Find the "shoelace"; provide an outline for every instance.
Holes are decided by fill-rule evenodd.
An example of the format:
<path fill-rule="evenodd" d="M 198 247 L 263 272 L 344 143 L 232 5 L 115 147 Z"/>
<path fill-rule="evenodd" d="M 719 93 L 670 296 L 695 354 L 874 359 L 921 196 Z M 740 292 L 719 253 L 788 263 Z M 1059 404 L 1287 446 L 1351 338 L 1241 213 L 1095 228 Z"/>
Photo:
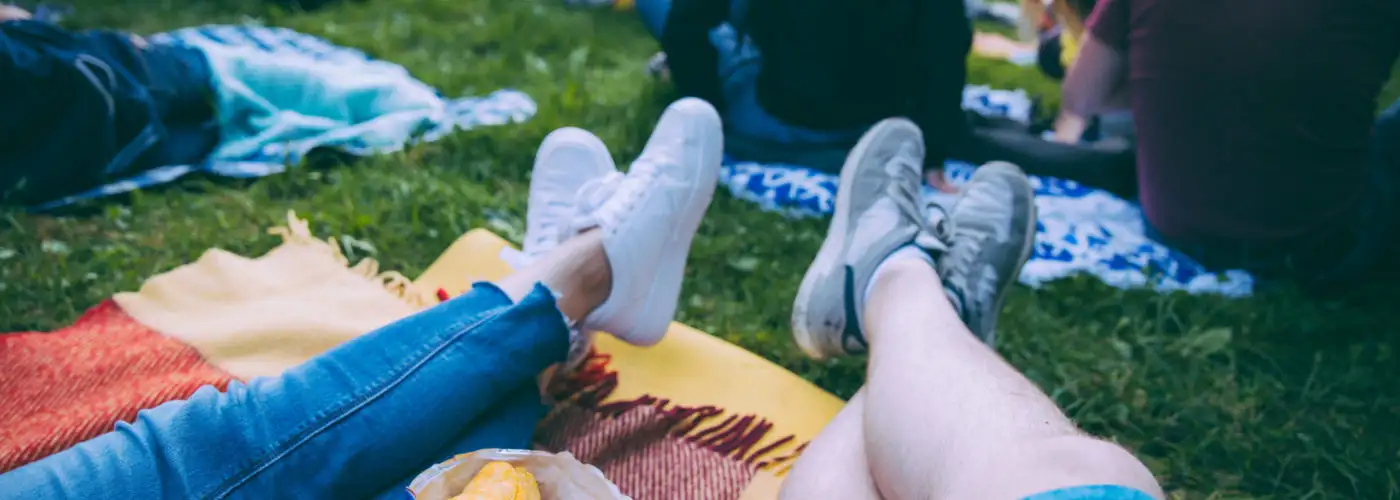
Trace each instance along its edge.
<path fill-rule="evenodd" d="M 949 243 L 949 251 L 945 253 L 944 257 L 946 265 L 945 269 L 957 269 L 969 273 L 977 269 L 977 260 L 983 253 L 983 246 L 991 234 L 985 231 L 975 231 L 957 224 L 944 212 L 945 218 L 939 221 L 939 226 L 946 226 L 939 230 L 946 232 Z M 970 291 L 966 289 L 975 278 L 969 275 L 964 275 L 960 283 L 953 285 L 961 289 L 957 294 L 965 302 L 960 306 L 966 311 L 973 305 L 967 302 L 978 303 L 982 299 L 976 294 L 965 295 Z"/>
<path fill-rule="evenodd" d="M 947 208 L 940 204 L 929 200 L 923 205 L 923 209 L 919 215 L 918 219 L 921 223 L 921 230 L 914 241 L 916 245 L 931 253 L 945 254 L 950 252 L 953 244 L 953 233 L 950 227 L 952 223 Z"/>
<path fill-rule="evenodd" d="M 551 243 L 561 241 L 564 232 L 567 228 L 567 222 L 560 224 L 558 218 L 546 217 L 535 226 L 527 229 L 528 242 L 526 247 L 542 249 L 552 247 Z M 566 200 L 552 200 L 546 203 L 547 210 L 558 213 L 568 213 L 573 209 L 573 205 Z"/>
<path fill-rule="evenodd" d="M 664 188 L 656 181 L 665 166 L 679 164 L 678 159 L 669 154 L 682 148 L 667 145 L 644 152 L 642 156 L 633 162 L 626 175 L 616 172 L 584 184 L 580 189 L 578 198 L 579 214 L 568 229 L 572 235 L 594 227 L 618 227 L 624 222 L 623 218 L 634 211 L 635 206 L 648 190 Z"/>
<path fill-rule="evenodd" d="M 551 200 L 548 204 L 549 210 L 567 214 L 571 213 L 575 216 L 563 219 L 551 217 L 541 221 L 527 232 L 531 237 L 531 248 L 550 248 L 553 243 L 562 241 L 576 233 L 591 226 L 579 226 L 575 223 L 581 215 L 593 212 L 616 191 L 624 176 L 618 172 L 611 172 L 602 177 L 591 180 L 580 186 L 573 199 Z"/>
<path fill-rule="evenodd" d="M 635 183 L 626 182 L 629 177 L 619 172 L 611 172 L 603 177 L 589 181 L 580 187 L 576 202 L 577 210 L 575 218 L 571 221 L 567 230 L 569 234 L 576 234 L 588 229 L 605 225 L 614 225 L 619 215 L 616 208 L 609 209 L 609 202 L 617 198 L 629 209 L 640 195 Z M 637 166 L 635 163 L 632 168 L 636 170 Z"/>
<path fill-rule="evenodd" d="M 924 225 L 930 233 L 944 243 L 950 245 L 953 234 L 950 229 L 951 221 L 947 208 L 940 204 L 935 202 L 930 201 L 925 204 L 925 210 Z"/>

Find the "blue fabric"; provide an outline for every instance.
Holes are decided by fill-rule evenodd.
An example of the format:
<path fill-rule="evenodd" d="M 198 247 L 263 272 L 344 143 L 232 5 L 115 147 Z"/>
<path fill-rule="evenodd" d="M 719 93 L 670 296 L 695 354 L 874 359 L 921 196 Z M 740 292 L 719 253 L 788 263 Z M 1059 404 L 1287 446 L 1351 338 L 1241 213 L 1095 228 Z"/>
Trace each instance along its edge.
<path fill-rule="evenodd" d="M 511 391 L 504 400 L 498 402 L 485 413 L 472 420 L 467 430 L 440 450 L 414 467 L 415 473 L 404 477 L 394 485 L 375 497 L 379 499 L 394 500 L 403 499 L 409 485 L 421 472 L 461 454 L 484 449 L 527 449 L 531 448 L 536 423 L 544 417 L 548 409 L 541 401 L 536 382 L 532 379 Z"/>
<path fill-rule="evenodd" d="M 1393 231 L 1400 202 L 1400 100 L 1397 100 L 1380 115 L 1374 126 L 1368 156 L 1368 170 L 1375 206 L 1369 208 L 1377 214 L 1368 214 L 1374 222 L 1385 224 Z M 1386 221 L 1381 221 L 1383 213 L 1391 216 Z M 1388 239 L 1395 236 L 1387 234 Z"/>
<path fill-rule="evenodd" d="M 672 0 L 634 0 L 634 7 L 642 21 L 644 26 L 652 37 L 659 40 L 664 30 L 670 10 Z"/>
<path fill-rule="evenodd" d="M 1208 270 L 1182 253 L 1148 238 L 1139 206 L 1108 193 L 1067 180 L 1032 176 L 1039 213 L 1035 251 L 1019 279 L 1030 287 L 1075 274 L 1090 274 L 1119 289 L 1148 287 L 1162 291 L 1183 290 L 1194 293 L 1216 293 L 1231 296 L 1247 296 L 1253 292 L 1254 278 L 1244 271 L 1232 270 L 1217 273 Z M 728 157 L 722 169 L 721 182 L 734 196 L 757 203 L 761 208 L 794 217 L 821 217 L 833 212 L 838 176 L 798 165 L 747 162 Z M 1029 117 L 1030 101 L 1024 92 L 995 90 L 982 86 L 965 87 L 963 108 L 990 116 L 1002 116 L 1025 122 Z M 945 172 L 954 185 L 966 182 L 975 167 L 962 162 L 948 161 Z M 926 189 L 925 196 L 931 201 L 946 200 L 945 196 Z"/>
<path fill-rule="evenodd" d="M 0 125 L 0 197 L 16 185 L 24 188 L 13 201 L 30 203 L 71 191 L 74 186 L 91 186 L 110 176 L 127 171 L 151 146 L 167 136 L 148 86 L 151 82 L 141 55 L 125 34 L 102 31 L 74 33 L 40 21 L 8 21 L 0 25 L 0 94 L 4 99 Z"/>
<path fill-rule="evenodd" d="M 790 158 L 807 157 L 788 153 L 806 150 L 830 149 L 838 156 L 858 140 L 865 127 L 854 128 L 849 130 L 819 130 L 789 124 L 767 112 L 757 101 L 757 81 L 761 66 L 761 56 L 755 44 L 746 38 L 741 43 L 735 26 L 740 19 L 733 19 L 711 30 L 710 41 L 716 47 L 718 55 L 718 67 L 724 104 L 721 113 L 724 118 L 727 149 L 731 154 L 764 158 Z M 664 29 L 672 0 L 637 0 L 635 6 L 646 29 L 659 40 Z M 747 7 L 745 0 L 732 0 L 731 17 L 741 18 Z"/>
<path fill-rule="evenodd" d="M 139 158 L 131 171 L 137 172 L 168 165 L 202 162 L 218 145 L 220 139 L 218 121 L 215 115 L 210 84 L 212 74 L 207 60 L 201 51 L 183 46 L 157 44 L 148 46 L 144 51 L 146 66 L 151 75 L 152 82 L 147 89 L 152 96 L 167 131 L 166 139 L 155 144 L 147 154 Z"/>
<path fill-rule="evenodd" d="M 184 401 L 173 402 L 140 412 L 134 422 L 117 424 L 116 430 L 0 476 L 0 488 L 7 496 L 36 500 L 90 498 L 186 499 L 195 498 L 362 498 L 372 491 L 394 496 L 400 486 L 436 460 L 481 447 L 526 448 L 540 411 L 534 379 L 544 368 L 565 359 L 570 333 L 550 291 L 540 285 L 515 305 L 496 287 L 480 283 L 469 293 L 360 337 L 275 377 L 231 384 L 225 393 L 206 386 Z"/>
<path fill-rule="evenodd" d="M 1091 485 L 1066 488 L 1037 494 L 1027 497 L 1022 500 L 1152 500 L 1151 496 L 1137 489 L 1114 485 Z"/>
<path fill-rule="evenodd" d="M 757 96 L 757 82 L 762 60 L 756 46 L 747 39 L 741 45 L 736 29 L 729 23 L 725 23 L 711 32 L 711 43 L 717 48 L 719 55 L 719 71 L 724 98 L 724 115 L 727 135 L 780 143 L 786 147 L 809 145 L 833 145 L 849 147 L 857 141 L 867 127 L 860 127 L 847 130 L 819 130 L 789 124 L 770 114 L 760 106 Z"/>
<path fill-rule="evenodd" d="M 157 168 L 115 183 L 42 205 L 39 209 L 49 209 L 82 200 L 120 193 L 167 182 L 192 172 L 244 178 L 277 174 L 300 162 L 311 149 L 332 148 L 357 156 L 393 152 L 414 141 L 433 141 L 455 130 L 524 121 L 533 115 L 537 106 L 526 94 L 507 89 L 477 98 L 444 99 L 397 64 L 372 59 L 358 50 L 336 46 L 320 38 L 281 28 L 215 25 L 180 30 L 150 37 L 150 43 L 188 46 L 203 50 L 212 69 L 222 139 L 219 147 L 205 162 Z"/>

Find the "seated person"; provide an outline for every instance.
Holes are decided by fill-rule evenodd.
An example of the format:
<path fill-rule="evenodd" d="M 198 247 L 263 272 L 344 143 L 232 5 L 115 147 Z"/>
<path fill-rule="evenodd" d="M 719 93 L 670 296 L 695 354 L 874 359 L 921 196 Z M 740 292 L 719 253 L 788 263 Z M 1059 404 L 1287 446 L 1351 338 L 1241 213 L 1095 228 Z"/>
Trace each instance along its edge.
<path fill-rule="evenodd" d="M 1064 77 L 1066 68 L 1070 68 L 1078 54 L 1079 42 L 1083 36 L 1083 21 L 1087 13 L 1092 12 L 1095 0 L 1053 0 L 1049 12 L 1042 8 L 1040 0 L 1023 0 L 1023 11 L 1040 19 L 1026 19 L 1025 21 L 1039 21 L 1039 43 L 1037 49 L 1037 64 L 1042 73 L 1051 78 L 1061 81 Z"/>
<path fill-rule="evenodd" d="M 217 146 L 219 136 L 208 63 L 201 51 L 186 47 L 151 44 L 134 35 L 108 31 L 71 32 L 47 23 L 31 19 L 27 11 L 6 5 L 0 11 L 0 74 L 4 74 L 4 112 L 0 119 L 0 193 L 0 204 L 36 204 L 126 177 L 143 170 L 166 165 L 197 163 Z"/>
<path fill-rule="evenodd" d="M 1052 0 L 1047 11 L 1039 0 L 1023 0 L 1023 15 L 1031 17 L 1024 22 L 1037 21 L 1038 26 L 1037 65 L 1043 74 L 1055 80 L 1063 80 L 1067 68 L 1071 67 L 1078 56 L 1080 43 L 1084 36 L 1084 20 L 1096 4 L 1096 0 Z M 1123 138 L 1131 143 L 1133 136 L 1131 117 L 1126 87 L 1121 87 L 1104 103 L 1104 108 L 1093 119 L 1082 139 L 1095 141 Z"/>
<path fill-rule="evenodd" d="M 1088 116 L 1098 111 L 1116 88 L 1129 87 L 1138 140 L 1137 173 L 1142 207 L 1151 233 L 1160 241 L 1187 254 L 1211 269 L 1248 269 L 1264 280 L 1291 274 L 1312 283 L 1332 283 L 1361 277 L 1393 230 L 1394 207 L 1395 198 L 1396 164 L 1367 163 L 1367 142 L 1378 94 L 1400 52 L 1400 1 L 1372 0 L 1337 3 L 1308 0 L 1247 0 L 1225 3 L 1202 0 L 1100 0 L 1088 23 L 1088 36 L 1065 82 L 1063 107 L 1055 128 L 1058 140 L 1076 141 Z"/>
<path fill-rule="evenodd" d="M 961 102 L 972 35 L 963 1 L 931 2 L 908 0 L 875 3 L 847 0 L 639 0 L 635 6 L 647 27 L 661 44 L 672 79 L 681 95 L 704 98 L 721 110 L 726 125 L 726 152 L 741 160 L 795 164 L 831 172 L 838 172 L 852 146 L 869 126 L 887 117 L 904 116 L 918 124 L 927 138 L 927 168 L 940 168 L 952 143 L 961 139 L 964 127 Z"/>
<path fill-rule="evenodd" d="M 402 498 L 402 485 L 428 465 L 493 442 L 474 421 L 513 391 L 534 398 L 535 376 L 587 339 L 569 329 L 614 331 L 625 341 L 645 345 L 659 341 L 676 309 L 688 248 L 716 186 L 722 141 L 718 114 L 702 101 L 682 100 L 666 111 L 641 156 L 625 176 L 616 174 L 600 141 L 578 130 L 551 135 L 537 157 L 527 214 L 534 259 L 516 274 L 379 329 L 273 378 L 231 384 L 225 393 L 205 387 L 190 398 L 141 412 L 133 423 L 0 476 L 0 490 L 33 500 L 73 498 L 357 498 L 376 493 L 382 498 Z M 946 222 L 925 221 L 916 196 L 923 150 L 918 129 L 905 120 L 875 125 L 843 173 L 842 201 L 826 247 L 805 280 L 794 310 L 799 344 L 811 354 L 832 355 L 872 347 L 868 384 L 799 460 L 785 485 L 790 498 L 1080 498 L 1143 499 L 1163 497 L 1151 474 L 1132 455 L 1115 445 L 1084 436 L 1041 391 L 988 349 L 1003 293 L 1025 260 L 1035 224 L 1028 180 L 1006 163 L 979 171 Z M 845 222 L 869 217 L 891 222 L 885 231 Z"/>
<path fill-rule="evenodd" d="M 972 35 L 963 2 L 918 2 L 907 0 L 875 4 L 853 0 L 641 0 L 635 5 L 648 29 L 661 41 L 669 74 L 680 94 L 704 98 L 720 108 L 726 125 L 726 152 L 737 159 L 765 163 L 788 163 L 836 173 L 858 137 L 870 124 L 890 116 L 908 117 L 923 130 L 929 150 L 924 160 L 928 184 L 951 191 L 941 174 L 942 163 L 950 158 L 977 164 L 1000 160 L 1019 164 L 1030 173 L 1072 179 L 1127 196 L 1134 194 L 1131 144 L 1107 143 L 1081 147 L 1047 142 L 1023 125 L 963 115 L 961 102 Z"/>

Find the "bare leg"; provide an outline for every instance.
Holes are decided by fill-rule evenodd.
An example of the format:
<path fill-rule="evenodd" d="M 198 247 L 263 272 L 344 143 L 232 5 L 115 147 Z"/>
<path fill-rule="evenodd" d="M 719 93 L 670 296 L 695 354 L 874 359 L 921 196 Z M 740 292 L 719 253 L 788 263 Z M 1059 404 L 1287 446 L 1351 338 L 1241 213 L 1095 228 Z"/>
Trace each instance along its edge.
<path fill-rule="evenodd" d="M 602 244 L 601 232 L 594 230 L 564 241 L 532 264 L 498 282 L 498 286 L 513 300 L 518 301 L 529 293 L 537 283 L 543 283 L 560 296 L 556 304 L 565 316 L 575 321 L 582 318 L 608 298 L 612 288 L 612 270 Z"/>
<path fill-rule="evenodd" d="M 866 391 L 862 389 L 848 401 L 847 405 L 806 449 L 784 481 L 781 498 L 785 500 L 799 500 L 823 498 L 837 498 L 845 500 L 877 500 L 881 498 L 875 484 L 865 450 L 863 427 Z"/>
<path fill-rule="evenodd" d="M 948 302 L 926 299 L 944 294 L 937 273 L 924 262 L 908 260 L 890 263 L 891 269 L 876 280 L 867 309 L 866 330 L 871 347 L 863 429 L 870 466 L 880 491 L 888 498 L 1019 498 L 1039 492 L 1078 485 L 1109 484 L 1133 487 L 1160 498 L 1164 495 L 1148 470 L 1126 450 L 1081 433 L 1046 395 L 971 334 Z"/>
<path fill-rule="evenodd" d="M 890 262 L 891 270 L 876 280 L 868 306 L 866 331 L 871 348 L 868 382 L 808 448 L 785 481 L 783 498 L 903 499 L 916 498 L 963 498 L 1012 499 L 1061 488 L 1084 485 L 1110 484 L 1135 488 L 1161 499 L 1164 495 L 1150 473 L 1134 456 L 1116 445 L 1082 434 L 1047 396 L 972 335 L 947 302 L 926 300 L 943 294 L 937 273 L 923 261 Z"/>
<path fill-rule="evenodd" d="M 874 496 L 858 487 L 872 482 L 881 498 L 1015 499 L 1064 488 L 1109 485 L 1098 498 L 1132 499 L 1163 494 L 1148 470 L 1126 450 L 1081 433 L 1046 395 L 991 350 L 1002 300 L 1033 248 L 1036 220 L 1032 185 L 1018 167 L 998 162 L 980 167 L 950 209 L 924 215 L 917 195 L 922 148 L 918 129 L 906 121 L 893 118 L 871 127 L 843 169 L 832 226 L 794 301 L 793 330 L 798 346 L 814 357 L 869 352 L 866 387 L 805 452 L 788 482 L 788 497 L 834 498 L 825 488 L 860 499 Z M 855 465 L 863 455 L 867 467 Z M 820 487 L 807 491 L 808 481 Z"/>

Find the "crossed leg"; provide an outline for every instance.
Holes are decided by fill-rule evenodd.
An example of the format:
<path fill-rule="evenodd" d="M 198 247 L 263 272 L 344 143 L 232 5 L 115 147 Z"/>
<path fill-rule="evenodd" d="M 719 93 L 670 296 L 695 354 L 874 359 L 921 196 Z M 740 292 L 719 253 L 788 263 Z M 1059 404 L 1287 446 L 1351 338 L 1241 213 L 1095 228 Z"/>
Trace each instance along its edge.
<path fill-rule="evenodd" d="M 1148 469 L 1125 449 L 1082 433 L 1057 407 L 1051 399 L 990 349 L 1002 300 L 1029 254 L 1036 221 L 1032 190 L 1022 171 L 1010 164 L 990 164 L 978 170 L 951 209 L 929 221 L 917 198 L 923 145 L 917 128 L 903 120 L 888 120 L 872 128 L 854 151 L 844 170 L 835 215 L 827 240 L 804 281 L 794 308 L 794 332 L 802 349 L 815 357 L 869 352 L 866 384 L 802 455 L 785 481 L 783 498 L 937 499 L 1063 499 L 1144 500 L 1164 496 Z"/>
<path fill-rule="evenodd" d="M 867 384 L 808 448 L 785 481 L 784 498 L 862 498 L 866 499 L 945 498 L 996 499 L 1022 498 L 1042 492 L 1087 485 L 1114 485 L 1138 490 L 1158 499 L 1164 497 L 1152 474 L 1128 450 L 1080 432 L 1045 394 L 970 333 L 949 303 L 925 299 L 944 294 L 936 270 L 917 259 L 897 262 L 875 282 L 866 309 L 866 330 L 871 348 Z"/>

